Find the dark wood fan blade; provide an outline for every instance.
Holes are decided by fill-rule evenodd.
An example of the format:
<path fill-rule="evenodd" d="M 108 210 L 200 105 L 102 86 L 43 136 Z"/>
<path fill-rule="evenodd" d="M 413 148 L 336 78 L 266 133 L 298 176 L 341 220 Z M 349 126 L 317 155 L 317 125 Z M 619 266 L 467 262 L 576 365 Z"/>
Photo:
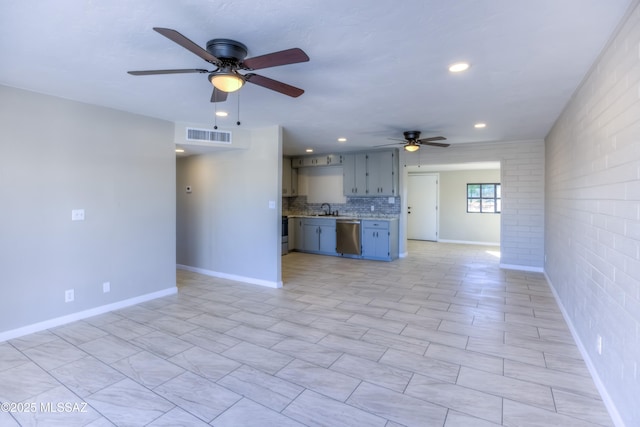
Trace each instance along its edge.
<path fill-rule="evenodd" d="M 228 93 L 217 89 L 218 88 L 214 88 L 212 93 L 211 100 L 212 103 L 217 102 L 222 102 L 226 101 Z"/>
<path fill-rule="evenodd" d="M 220 63 L 219 59 L 211 54 L 206 50 L 202 48 L 192 41 L 184 36 L 180 33 L 174 30 L 165 28 L 156 27 L 152 28 L 157 32 L 195 54 L 203 59 L 208 62 L 215 64 Z"/>
<path fill-rule="evenodd" d="M 250 70 L 255 70 L 278 66 L 309 61 L 309 58 L 305 52 L 298 48 L 289 49 L 247 59 L 243 61 L 243 67 Z"/>
<path fill-rule="evenodd" d="M 406 144 L 408 142 L 404 141 L 406 142 L 401 142 L 386 144 L 375 146 L 378 147 L 382 147 L 396 145 L 402 144 Z M 392 138 L 387 138 L 390 139 Z"/>
<path fill-rule="evenodd" d="M 141 75 L 151 75 L 168 74 L 191 73 L 207 73 L 210 71 L 203 69 L 169 69 L 167 70 L 156 70 L 134 71 L 128 71 L 129 74 L 138 76 Z"/>
<path fill-rule="evenodd" d="M 439 147 L 448 147 L 451 145 L 449 144 L 432 142 L 425 141 L 427 142 L 422 142 L 425 140 L 423 140 L 417 141 L 422 145 L 434 146 Z"/>
<path fill-rule="evenodd" d="M 446 138 L 441 136 L 437 136 L 435 137 L 423 138 L 418 140 L 418 142 L 422 143 L 426 142 L 435 141 L 446 140 Z"/>
<path fill-rule="evenodd" d="M 273 90 L 292 97 L 298 97 L 304 93 L 304 90 L 266 77 L 254 74 L 246 74 L 245 77 L 245 81 Z"/>

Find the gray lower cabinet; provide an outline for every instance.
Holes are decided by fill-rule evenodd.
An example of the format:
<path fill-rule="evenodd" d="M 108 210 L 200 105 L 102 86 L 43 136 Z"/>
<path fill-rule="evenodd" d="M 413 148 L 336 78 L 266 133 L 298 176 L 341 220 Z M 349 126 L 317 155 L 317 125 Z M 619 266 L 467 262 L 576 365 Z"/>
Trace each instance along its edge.
<path fill-rule="evenodd" d="M 362 257 L 366 259 L 391 261 L 392 260 L 398 258 L 398 219 L 392 219 L 388 220 L 362 220 Z"/>
<path fill-rule="evenodd" d="M 299 217 L 294 219 L 294 228 L 295 230 L 293 234 L 293 239 L 294 243 L 292 247 L 290 244 L 290 249 L 294 250 L 302 251 L 304 246 L 304 236 L 303 231 L 304 231 L 303 227 L 304 219 Z M 290 221 L 291 223 L 291 218 Z"/>
<path fill-rule="evenodd" d="M 300 221 L 300 227 L 301 233 L 297 233 L 296 237 L 301 234 L 302 240 L 297 248 L 302 251 L 334 255 L 336 254 L 336 232 L 335 219 L 325 219 L 303 218 L 296 221 Z"/>

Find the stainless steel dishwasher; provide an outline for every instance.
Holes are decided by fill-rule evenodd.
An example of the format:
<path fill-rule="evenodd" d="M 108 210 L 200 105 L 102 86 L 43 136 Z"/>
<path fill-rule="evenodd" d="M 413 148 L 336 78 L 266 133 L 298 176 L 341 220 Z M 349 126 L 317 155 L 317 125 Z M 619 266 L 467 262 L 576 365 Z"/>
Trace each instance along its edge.
<path fill-rule="evenodd" d="M 361 255 L 361 221 L 357 219 L 338 219 L 336 222 L 336 252 L 342 254 Z"/>

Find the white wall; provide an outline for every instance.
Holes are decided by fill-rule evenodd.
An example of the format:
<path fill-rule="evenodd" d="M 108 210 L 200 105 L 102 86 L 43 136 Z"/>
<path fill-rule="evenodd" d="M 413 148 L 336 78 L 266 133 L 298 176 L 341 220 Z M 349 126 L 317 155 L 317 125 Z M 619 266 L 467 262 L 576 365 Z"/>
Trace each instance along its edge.
<path fill-rule="evenodd" d="M 546 272 L 577 338 L 596 377 L 608 395 L 607 402 L 614 405 L 627 426 L 640 426 L 640 229 L 640 10 L 636 0 L 634 10 L 611 44 L 605 51 L 556 123 L 546 140 Z M 598 335 L 602 337 L 602 354 L 598 354 L 596 347 Z"/>
<path fill-rule="evenodd" d="M 435 165 L 493 161 L 501 162 L 502 206 L 500 239 L 501 253 L 501 265 L 505 267 L 538 271 L 542 271 L 544 255 L 544 140 L 492 143 L 454 144 L 445 149 L 424 147 L 416 153 L 408 153 L 401 150 L 400 159 L 401 170 L 400 181 L 402 208 L 403 213 L 400 218 L 400 253 L 406 253 L 406 188 L 407 168 L 401 166 Z"/>
<path fill-rule="evenodd" d="M 173 125 L 167 122 L 7 87 L 0 86 L 0 289 L 0 340 L 33 325 L 166 290 L 175 291 L 175 156 L 173 142 Z M 85 208 L 85 221 L 71 221 L 71 210 Z M 66 289 L 75 289 L 75 302 L 64 303 L 64 295 Z M 111 293 L 103 293 L 102 284 L 108 280 L 111 285 Z"/>
<path fill-rule="evenodd" d="M 182 267 L 216 276 L 274 287 L 282 286 L 281 277 L 281 192 L 282 134 L 280 127 L 274 126 L 254 131 L 233 129 L 233 139 L 246 148 L 182 158 L 177 161 L 177 263 Z M 185 186 L 192 186 L 192 193 L 186 193 Z M 269 201 L 275 202 L 274 209 L 269 208 Z"/>
<path fill-rule="evenodd" d="M 467 213 L 467 184 L 474 183 L 500 183 L 500 170 L 461 170 L 459 171 L 445 171 L 439 172 L 439 190 L 440 196 L 439 213 L 439 240 L 461 242 L 499 244 L 500 240 L 500 214 L 490 213 Z"/>

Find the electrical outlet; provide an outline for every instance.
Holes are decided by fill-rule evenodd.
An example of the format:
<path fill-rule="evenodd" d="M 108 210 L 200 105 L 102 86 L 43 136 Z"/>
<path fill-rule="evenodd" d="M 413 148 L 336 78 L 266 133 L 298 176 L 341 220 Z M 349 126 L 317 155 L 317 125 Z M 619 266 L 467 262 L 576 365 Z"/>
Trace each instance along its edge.
<path fill-rule="evenodd" d="M 597 335 L 596 349 L 599 355 L 603 354 L 602 353 L 603 345 L 603 341 L 601 336 L 599 335 Z"/>
<path fill-rule="evenodd" d="M 375 208 L 375 206 L 373 205 L 371 205 L 371 212 L 374 212 Z"/>
<path fill-rule="evenodd" d="M 103 288 L 103 293 L 106 293 L 110 292 L 110 282 L 104 282 L 102 286 Z"/>
<path fill-rule="evenodd" d="M 70 289 L 65 291 L 65 302 L 70 302 L 74 301 L 74 289 Z"/>

